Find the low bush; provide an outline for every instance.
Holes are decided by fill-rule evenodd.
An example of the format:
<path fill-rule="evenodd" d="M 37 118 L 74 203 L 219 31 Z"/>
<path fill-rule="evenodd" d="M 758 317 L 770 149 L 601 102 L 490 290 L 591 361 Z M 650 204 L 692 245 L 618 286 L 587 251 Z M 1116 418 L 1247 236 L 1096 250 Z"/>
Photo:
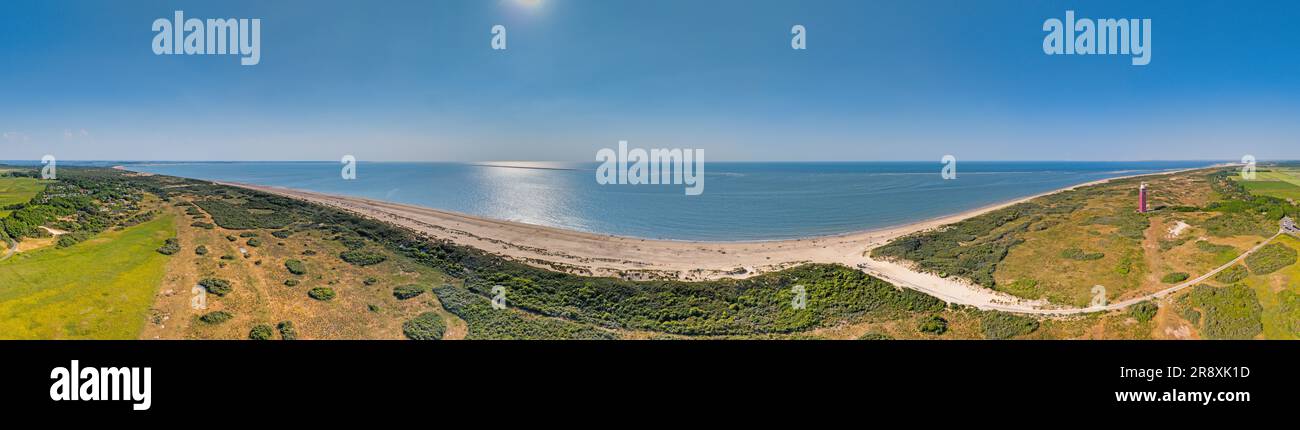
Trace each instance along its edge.
<path fill-rule="evenodd" d="M 1296 263 L 1297 259 L 1297 252 L 1293 249 L 1286 246 L 1280 243 L 1271 243 L 1258 250 L 1247 257 L 1245 261 L 1251 273 L 1255 275 L 1262 275 L 1271 273 Z"/>
<path fill-rule="evenodd" d="M 200 280 L 198 284 L 206 289 L 210 293 L 219 296 L 224 296 L 232 291 L 233 289 L 231 282 L 227 280 L 218 278 L 205 278 Z"/>
<path fill-rule="evenodd" d="M 307 273 L 306 265 L 301 261 L 292 259 L 288 260 L 284 263 L 286 268 L 291 274 L 298 275 L 303 275 Z"/>
<path fill-rule="evenodd" d="M 1032 333 L 1038 329 L 1040 325 L 1038 319 L 996 311 L 983 311 L 981 317 L 981 327 L 986 339 L 1007 339 Z"/>
<path fill-rule="evenodd" d="M 1162 282 L 1168 284 L 1174 284 L 1182 282 L 1189 278 L 1189 274 L 1182 272 L 1174 272 L 1164 275 L 1161 279 Z"/>
<path fill-rule="evenodd" d="M 224 311 L 215 311 L 203 315 L 199 317 L 200 321 L 206 324 L 219 324 L 227 321 L 234 317 L 233 315 Z"/>
<path fill-rule="evenodd" d="M 937 316 L 929 316 L 921 321 L 918 328 L 919 332 L 936 335 L 943 335 L 948 329 L 948 321 L 941 317 Z"/>
<path fill-rule="evenodd" d="M 203 245 L 199 245 L 195 250 L 195 254 L 201 256 L 208 254 L 208 249 Z"/>
<path fill-rule="evenodd" d="M 181 249 L 178 239 L 174 238 L 170 238 L 165 241 L 163 246 L 157 249 L 157 252 L 164 255 L 173 255 L 180 251 Z"/>
<path fill-rule="evenodd" d="M 1086 261 L 1104 259 L 1104 253 L 1096 252 L 1098 253 L 1088 253 L 1078 248 L 1069 248 L 1061 251 L 1061 257 L 1073 260 Z"/>
<path fill-rule="evenodd" d="M 289 279 L 284 282 L 284 286 L 290 287 L 294 287 L 300 284 L 299 280 L 295 279 Z"/>
<path fill-rule="evenodd" d="M 394 297 L 400 300 L 406 300 L 421 295 L 426 289 L 416 285 L 404 285 L 394 288 L 393 293 Z"/>
<path fill-rule="evenodd" d="M 1158 310 L 1158 306 L 1150 300 L 1145 300 L 1130 306 L 1128 310 L 1129 315 L 1133 317 L 1140 322 L 1144 323 L 1149 321 L 1154 317 Z"/>
<path fill-rule="evenodd" d="M 266 324 L 258 324 L 251 329 L 249 333 L 248 338 L 252 340 L 266 340 L 271 339 L 273 332 L 273 328 Z"/>
<path fill-rule="evenodd" d="M 343 261 L 362 267 L 378 264 L 384 262 L 387 258 L 384 254 L 374 251 L 362 249 L 357 249 L 344 252 L 339 255 Z"/>
<path fill-rule="evenodd" d="M 333 299 L 337 296 L 333 289 L 326 287 L 317 287 L 312 289 L 307 293 L 310 297 L 316 300 L 323 301 L 328 301 Z"/>
<path fill-rule="evenodd" d="M 1249 276 L 1249 273 L 1245 267 L 1241 265 L 1234 265 L 1217 274 L 1214 279 L 1223 284 L 1231 284 L 1239 282 Z"/>
<path fill-rule="evenodd" d="M 403 332 L 409 339 L 416 340 L 440 340 L 445 332 L 445 325 L 440 316 L 433 312 L 425 312 L 413 319 L 404 322 L 402 326 Z"/>
<path fill-rule="evenodd" d="M 296 340 L 297 338 L 296 329 L 291 321 L 281 321 L 276 325 L 277 330 L 280 334 L 282 340 Z"/>
<path fill-rule="evenodd" d="M 262 243 L 260 239 L 258 238 L 250 238 L 246 243 L 248 246 L 253 247 L 260 247 L 261 243 Z"/>

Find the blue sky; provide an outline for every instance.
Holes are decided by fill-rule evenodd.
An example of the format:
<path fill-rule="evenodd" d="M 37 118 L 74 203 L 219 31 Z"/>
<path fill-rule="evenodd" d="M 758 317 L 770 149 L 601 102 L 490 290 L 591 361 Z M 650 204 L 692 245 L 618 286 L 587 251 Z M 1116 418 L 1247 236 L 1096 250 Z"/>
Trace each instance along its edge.
<path fill-rule="evenodd" d="M 1295 31 L 1300 2 L 930 1 L 594 0 L 490 0 L 393 2 L 334 1 L 132 2 L 6 0 L 0 6 L 0 159 L 37 159 L 47 153 L 66 159 L 224 160 L 336 160 L 345 153 L 363 160 L 594 160 L 595 151 L 626 139 L 635 147 L 703 148 L 709 160 L 937 160 L 946 153 L 968 160 L 1083 160 L 1238 159 L 1245 153 L 1264 159 L 1300 159 L 1300 32 Z M 1063 17 L 1068 8 L 1087 18 L 1152 18 L 1151 65 L 1134 67 L 1125 56 L 1047 56 L 1042 53 L 1043 20 Z M 261 64 L 241 67 L 236 56 L 154 56 L 152 21 L 171 17 L 174 9 L 196 18 L 262 18 Z M 493 52 L 489 45 L 492 24 L 507 25 L 509 50 Z M 808 50 L 790 50 L 791 25 L 808 28 Z"/>

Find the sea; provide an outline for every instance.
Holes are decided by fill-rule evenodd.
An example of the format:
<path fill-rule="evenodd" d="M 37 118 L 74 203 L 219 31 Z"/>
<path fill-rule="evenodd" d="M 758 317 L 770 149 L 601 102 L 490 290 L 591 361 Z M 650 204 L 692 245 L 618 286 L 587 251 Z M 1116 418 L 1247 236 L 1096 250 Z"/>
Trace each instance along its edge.
<path fill-rule="evenodd" d="M 463 163 L 435 162 L 362 162 L 356 164 L 356 179 L 344 180 L 340 162 L 113 162 L 135 171 L 199 179 L 239 182 L 404 203 L 477 216 L 603 234 L 656 239 L 699 241 L 740 241 L 773 240 L 833 235 L 895 226 L 935 218 L 1100 179 L 1213 165 L 1212 161 L 1077 162 L 1054 161 L 1026 162 L 965 161 L 957 164 L 955 179 L 944 179 L 940 162 L 708 162 L 704 169 L 704 191 L 699 195 L 686 195 L 684 185 L 625 185 L 597 183 L 595 163 L 507 162 Z"/>

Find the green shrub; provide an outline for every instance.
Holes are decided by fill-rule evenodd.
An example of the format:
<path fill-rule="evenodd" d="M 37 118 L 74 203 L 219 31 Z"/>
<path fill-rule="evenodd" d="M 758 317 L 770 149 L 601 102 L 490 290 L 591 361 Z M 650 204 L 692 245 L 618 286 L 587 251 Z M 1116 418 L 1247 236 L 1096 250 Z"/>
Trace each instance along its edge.
<path fill-rule="evenodd" d="M 918 330 L 923 333 L 938 335 L 944 334 L 948 329 L 948 321 L 941 317 L 937 316 L 929 316 L 921 321 L 918 327 Z"/>
<path fill-rule="evenodd" d="M 425 312 L 413 319 L 405 322 L 402 324 L 403 332 L 409 339 L 416 340 L 440 340 L 445 332 L 445 325 L 441 317 L 437 314 L 433 312 Z"/>
<path fill-rule="evenodd" d="M 1249 276 L 1247 269 L 1241 265 L 1234 265 L 1216 274 L 1214 279 L 1218 282 L 1225 284 L 1231 284 L 1239 282 Z"/>
<path fill-rule="evenodd" d="M 215 228 L 215 225 L 211 223 L 205 222 L 194 222 L 190 225 L 193 227 L 203 228 L 204 229 L 211 230 Z"/>
<path fill-rule="evenodd" d="M 203 315 L 199 317 L 199 320 L 206 324 L 219 324 L 227 321 L 234 317 L 233 315 L 224 311 L 215 311 Z"/>
<path fill-rule="evenodd" d="M 195 250 L 195 254 L 201 256 L 208 254 L 208 249 L 203 245 L 199 245 Z"/>
<path fill-rule="evenodd" d="M 260 239 L 258 238 L 250 238 L 246 243 L 248 246 L 253 247 L 260 247 L 261 243 L 262 243 Z"/>
<path fill-rule="evenodd" d="M 232 291 L 232 285 L 230 281 L 224 279 L 214 278 L 205 278 L 200 280 L 198 284 L 206 289 L 210 293 L 219 296 L 224 296 Z"/>
<path fill-rule="evenodd" d="M 255 232 L 241 232 L 238 237 L 245 238 L 254 238 L 259 236 L 259 234 Z"/>
<path fill-rule="evenodd" d="M 1163 276 L 1161 280 L 1163 283 L 1170 284 L 1174 284 L 1182 282 L 1188 279 L 1190 276 L 1189 274 L 1182 272 L 1172 272 L 1174 273 L 1169 273 Z"/>
<path fill-rule="evenodd" d="M 393 293 L 394 297 L 400 300 L 406 300 L 421 295 L 426 289 L 416 285 L 404 285 L 394 288 Z"/>
<path fill-rule="evenodd" d="M 1293 249 L 1286 246 L 1280 243 L 1271 243 L 1258 250 L 1247 257 L 1245 261 L 1251 273 L 1255 275 L 1262 275 L 1271 273 L 1296 263 L 1297 259 L 1297 252 Z"/>
<path fill-rule="evenodd" d="M 252 340 L 267 340 L 271 338 L 273 334 L 273 328 L 266 324 L 257 324 L 249 332 L 248 338 Z"/>
<path fill-rule="evenodd" d="M 157 249 L 157 252 L 164 255 L 173 255 L 180 251 L 181 249 L 178 239 L 174 238 L 166 239 L 165 244 L 161 247 Z"/>
<path fill-rule="evenodd" d="M 234 260 L 237 258 L 232 254 L 226 254 L 222 256 L 219 258 L 222 260 Z"/>
<path fill-rule="evenodd" d="M 306 265 L 301 261 L 292 259 L 285 262 L 285 266 L 290 273 L 296 275 L 303 275 L 307 273 Z"/>
<path fill-rule="evenodd" d="M 986 339 L 1007 339 L 1032 333 L 1038 329 L 1040 324 L 1038 320 L 1030 317 L 1016 315 L 998 311 L 982 311 L 981 316 L 981 327 Z"/>
<path fill-rule="evenodd" d="M 488 299 L 460 288 L 445 285 L 432 289 L 448 311 L 465 321 L 468 327 L 467 339 L 473 340 L 484 339 L 614 339 L 613 335 L 607 331 L 564 319 L 540 317 L 511 308 L 500 310 L 492 308 Z"/>
<path fill-rule="evenodd" d="M 276 325 L 277 330 L 280 334 L 282 340 L 296 340 L 297 338 L 296 329 L 291 321 L 281 321 Z"/>
<path fill-rule="evenodd" d="M 333 289 L 326 287 L 317 287 L 312 289 L 307 293 L 311 298 L 322 301 L 328 301 L 334 299 L 337 295 Z"/>
<path fill-rule="evenodd" d="M 339 255 L 342 260 L 355 265 L 363 267 L 381 263 L 388 259 L 384 254 L 374 251 L 362 249 L 356 249 L 343 252 Z"/>
<path fill-rule="evenodd" d="M 290 237 L 292 232 L 288 230 L 279 230 L 272 232 L 272 236 L 282 239 L 285 239 Z"/>
<path fill-rule="evenodd" d="M 290 287 L 294 287 L 300 284 L 299 280 L 295 279 L 289 279 L 284 282 L 284 286 Z"/>
<path fill-rule="evenodd" d="M 1130 306 L 1128 310 L 1129 315 L 1143 323 L 1150 321 L 1156 314 L 1158 310 L 1158 306 L 1150 300 L 1145 300 Z"/>
<path fill-rule="evenodd" d="M 864 334 L 857 339 L 862 340 L 893 340 L 894 338 L 886 334 L 873 332 L 869 332 Z"/>
<path fill-rule="evenodd" d="M 224 237 L 230 242 L 234 242 L 238 240 L 238 238 L 232 235 L 228 235 Z"/>
<path fill-rule="evenodd" d="M 379 282 L 377 278 L 372 277 L 368 277 L 363 281 L 364 285 L 369 286 L 375 285 Z"/>

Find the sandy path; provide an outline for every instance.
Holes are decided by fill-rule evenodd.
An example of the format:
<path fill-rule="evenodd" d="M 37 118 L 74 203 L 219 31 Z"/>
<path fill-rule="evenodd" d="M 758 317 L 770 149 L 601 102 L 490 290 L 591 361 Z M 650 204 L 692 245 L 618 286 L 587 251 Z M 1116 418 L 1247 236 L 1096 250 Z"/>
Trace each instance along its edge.
<path fill-rule="evenodd" d="M 1029 301 L 963 282 L 916 271 L 902 265 L 868 258 L 867 251 L 903 235 L 935 228 L 1039 197 L 1125 178 L 1178 173 L 1197 169 L 1118 177 L 1089 182 L 931 220 L 900 226 L 833 236 L 786 240 L 737 242 L 705 242 L 658 240 L 595 234 L 535 225 L 481 218 L 458 213 L 410 205 L 282 188 L 238 183 L 217 182 L 321 204 L 407 228 L 423 235 L 481 249 L 512 259 L 540 267 L 585 275 L 622 277 L 636 279 L 667 279 L 700 280 L 728 277 L 741 278 L 810 262 L 837 263 L 856 268 L 900 286 L 924 292 L 949 302 L 1010 312 L 1044 314 L 1066 314 L 1098 311 L 1103 309 L 1060 308 L 1042 301 Z"/>

